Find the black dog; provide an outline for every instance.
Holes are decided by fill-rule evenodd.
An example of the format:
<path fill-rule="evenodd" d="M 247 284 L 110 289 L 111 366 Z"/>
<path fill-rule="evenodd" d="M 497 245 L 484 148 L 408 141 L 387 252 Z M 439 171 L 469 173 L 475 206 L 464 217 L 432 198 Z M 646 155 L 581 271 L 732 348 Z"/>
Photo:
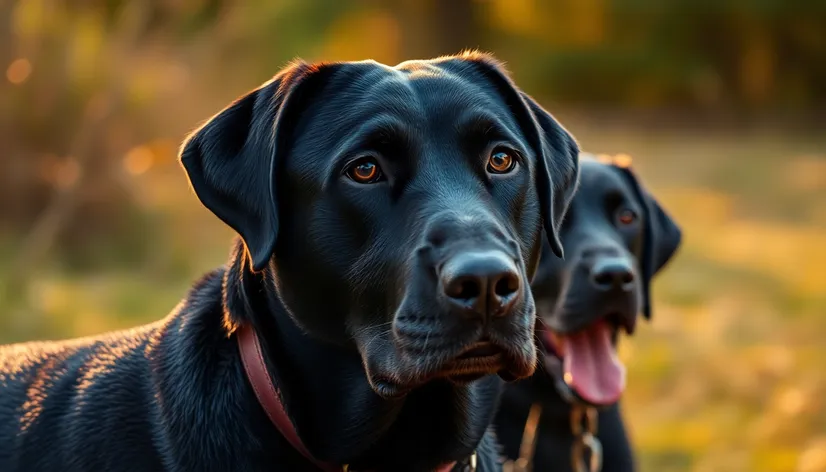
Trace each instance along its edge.
<path fill-rule="evenodd" d="M 492 420 L 503 381 L 531 376 L 537 360 L 534 338 L 535 307 L 528 283 L 538 266 L 544 225 L 549 252 L 562 254 L 556 231 L 576 183 L 578 146 L 569 134 L 548 114 L 515 87 L 492 58 L 474 53 L 428 61 L 410 61 L 391 68 L 372 61 L 313 65 L 295 63 L 215 116 L 184 143 L 181 160 L 199 200 L 241 236 L 228 265 L 203 277 L 167 319 L 139 329 L 75 341 L 6 346 L 0 352 L 0 471 L 303 471 L 336 470 L 423 471 L 478 463 L 478 470 L 501 468 L 491 435 L 482 440 Z"/>
<path fill-rule="evenodd" d="M 580 184 L 562 224 L 560 235 L 567 257 L 564 262 L 550 254 L 543 254 L 532 288 L 542 322 L 538 326 L 538 338 L 548 352 L 544 369 L 539 369 L 531 378 L 507 386 L 496 419 L 496 431 L 508 457 L 514 460 L 520 456 L 520 445 L 532 405 L 539 405 L 533 470 L 539 472 L 572 470 L 572 447 L 574 440 L 569 420 L 573 404 L 604 407 L 598 414 L 598 436 L 603 448 L 603 472 L 625 472 L 634 470 L 634 460 L 618 405 L 625 381 L 625 370 L 614 353 L 620 329 L 633 334 L 639 310 L 647 318 L 651 317 L 650 280 L 671 258 L 679 246 L 682 233 L 661 207 L 642 187 L 623 159 L 607 164 L 584 158 L 581 163 Z"/>

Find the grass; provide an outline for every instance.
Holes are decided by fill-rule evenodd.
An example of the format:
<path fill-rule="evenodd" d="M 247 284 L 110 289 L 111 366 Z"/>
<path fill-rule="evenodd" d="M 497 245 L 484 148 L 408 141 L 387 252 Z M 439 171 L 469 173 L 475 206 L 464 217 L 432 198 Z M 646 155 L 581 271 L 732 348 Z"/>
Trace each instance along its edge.
<path fill-rule="evenodd" d="M 622 341 L 621 354 L 629 368 L 629 388 L 623 404 L 643 472 L 826 471 L 826 245 L 826 138 L 765 133 L 679 132 L 634 130 L 620 127 L 593 129 L 584 124 L 568 124 L 588 151 L 632 154 L 638 173 L 684 228 L 685 241 L 680 253 L 655 282 L 654 322 L 642 326 L 633 339 Z M 197 203 L 178 168 L 168 160 L 134 179 L 135 190 L 154 227 L 151 255 L 137 267 L 102 266 L 79 273 L 49 265 L 37 268 L 31 284 L 19 294 L 15 310 L 0 314 L 0 342 L 85 335 L 139 324 L 161 318 L 175 305 L 195 277 L 226 260 L 231 233 Z M 13 251 L 15 241 L 6 242 L 6 251 Z"/>

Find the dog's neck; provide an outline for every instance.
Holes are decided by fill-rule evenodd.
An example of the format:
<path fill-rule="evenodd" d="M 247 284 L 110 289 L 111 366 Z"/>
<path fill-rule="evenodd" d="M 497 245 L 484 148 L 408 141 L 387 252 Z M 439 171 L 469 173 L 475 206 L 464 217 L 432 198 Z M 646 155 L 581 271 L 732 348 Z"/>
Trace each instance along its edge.
<path fill-rule="evenodd" d="M 575 438 L 570 425 L 570 416 L 572 412 L 572 405 L 561 396 L 553 385 L 553 379 L 543 370 L 538 370 L 532 377 L 508 386 L 503 396 L 500 414 L 497 420 L 497 430 L 500 434 L 500 440 L 508 457 L 515 459 L 520 453 L 521 441 L 525 432 L 525 421 L 533 404 L 541 405 L 541 415 L 536 433 L 537 444 L 534 453 L 534 470 L 569 470 L 573 444 Z M 625 431 L 619 402 L 599 411 L 598 437 L 602 443 L 604 472 L 631 472 L 635 470 L 633 454 Z"/>
<path fill-rule="evenodd" d="M 497 377 L 487 377 L 468 386 L 458 386 L 445 382 L 433 382 L 412 392 L 402 399 L 385 399 L 377 395 L 368 382 L 358 350 L 317 341 L 298 327 L 274 290 L 272 268 L 253 274 L 246 266 L 243 248 L 237 248 L 224 281 L 225 324 L 230 330 L 242 323 L 251 323 L 258 333 L 267 357 L 268 368 L 300 437 L 315 458 L 325 462 L 348 463 L 354 469 L 409 470 L 426 470 L 446 462 L 464 459 L 472 453 L 492 420 L 502 383 Z"/>

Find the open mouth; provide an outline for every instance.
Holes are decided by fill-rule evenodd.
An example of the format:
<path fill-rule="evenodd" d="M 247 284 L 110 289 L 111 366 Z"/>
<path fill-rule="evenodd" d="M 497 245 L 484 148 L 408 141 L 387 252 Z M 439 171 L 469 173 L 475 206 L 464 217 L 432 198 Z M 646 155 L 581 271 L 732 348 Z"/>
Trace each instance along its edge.
<path fill-rule="evenodd" d="M 452 361 L 448 365 L 443 372 L 442 375 L 452 381 L 458 383 L 465 383 L 474 381 L 486 375 L 495 373 L 502 369 L 504 365 L 504 355 L 502 350 L 497 346 L 490 342 L 485 340 L 471 345 Z"/>
<path fill-rule="evenodd" d="M 551 352 L 562 360 L 563 381 L 582 399 L 594 405 L 609 405 L 618 401 L 625 387 L 626 379 L 626 368 L 619 359 L 612 339 L 617 329 L 610 316 L 602 318 L 581 330 L 566 334 L 557 333 L 547 328 L 542 329 L 542 339 Z"/>

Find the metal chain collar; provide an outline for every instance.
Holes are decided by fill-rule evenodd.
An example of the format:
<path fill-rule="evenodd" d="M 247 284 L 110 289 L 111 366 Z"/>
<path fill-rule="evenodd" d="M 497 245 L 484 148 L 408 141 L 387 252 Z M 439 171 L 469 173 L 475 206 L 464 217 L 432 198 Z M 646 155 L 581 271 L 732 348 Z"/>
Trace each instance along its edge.
<path fill-rule="evenodd" d="M 602 446 L 597 437 L 598 417 L 596 408 L 578 403 L 573 403 L 570 418 L 570 429 L 574 436 L 571 452 L 572 468 L 574 472 L 600 472 L 602 467 Z M 531 408 L 524 429 L 518 458 L 514 461 L 508 460 L 503 465 L 503 472 L 533 472 L 533 460 L 536 447 L 538 426 L 541 413 L 541 407 L 539 403 L 534 403 Z"/>
<path fill-rule="evenodd" d="M 602 445 L 596 436 L 598 424 L 597 411 L 595 407 L 578 404 L 573 404 L 570 417 L 570 427 L 574 437 L 571 453 L 572 467 L 574 472 L 600 472 L 602 467 Z"/>
<path fill-rule="evenodd" d="M 533 468 L 533 459 L 535 451 L 537 439 L 537 431 L 542 409 L 540 403 L 534 403 L 531 407 L 525 425 L 522 436 L 518 458 L 514 461 L 510 460 L 505 461 L 503 465 L 503 472 L 531 472 Z"/>
<path fill-rule="evenodd" d="M 553 357 L 554 362 L 546 362 L 546 368 L 552 377 L 557 391 L 564 400 L 571 406 L 570 423 L 570 428 L 574 438 L 571 451 L 572 468 L 574 472 L 600 472 L 602 465 L 602 445 L 596 436 L 598 424 L 598 413 L 596 407 L 584 404 L 577 397 L 573 391 L 564 380 L 564 375 L 559 358 Z"/>

